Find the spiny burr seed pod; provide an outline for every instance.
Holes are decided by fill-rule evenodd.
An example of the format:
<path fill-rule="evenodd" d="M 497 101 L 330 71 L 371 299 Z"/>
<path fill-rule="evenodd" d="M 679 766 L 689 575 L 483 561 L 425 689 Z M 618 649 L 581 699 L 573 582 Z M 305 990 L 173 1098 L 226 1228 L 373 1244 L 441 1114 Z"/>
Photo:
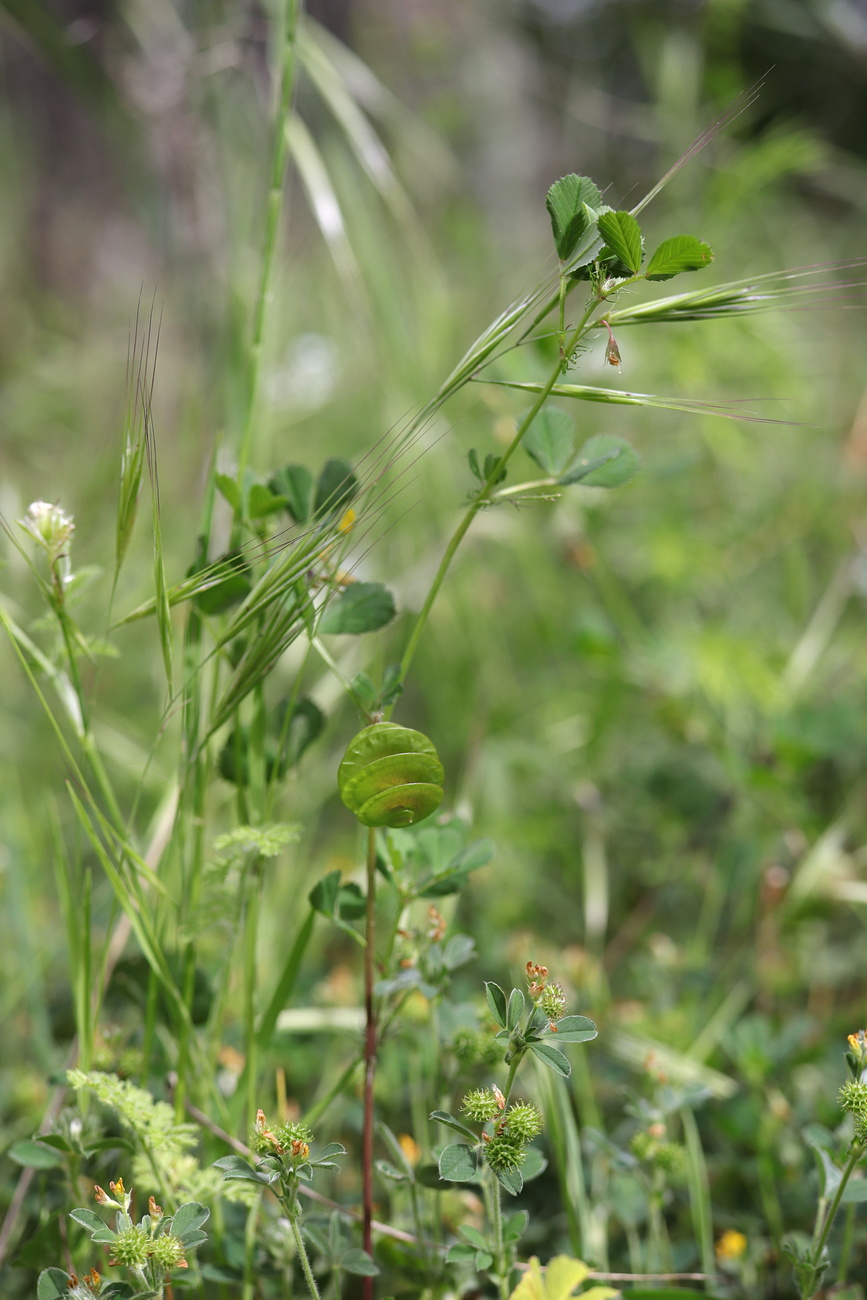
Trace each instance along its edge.
<path fill-rule="evenodd" d="M 364 825 L 372 827 L 405 827 L 425 819 L 437 809 L 443 797 L 442 783 L 444 772 L 433 743 L 422 733 L 396 724 L 381 722 L 364 728 L 350 743 L 338 770 L 338 785 L 342 800 Z"/>

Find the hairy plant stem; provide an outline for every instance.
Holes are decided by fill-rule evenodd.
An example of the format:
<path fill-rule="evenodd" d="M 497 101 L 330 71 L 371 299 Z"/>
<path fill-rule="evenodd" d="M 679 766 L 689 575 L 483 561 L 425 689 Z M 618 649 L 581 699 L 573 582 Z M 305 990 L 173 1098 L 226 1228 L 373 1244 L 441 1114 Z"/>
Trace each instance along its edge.
<path fill-rule="evenodd" d="M 527 413 L 521 421 L 511 442 L 493 467 L 485 482 L 468 507 L 448 543 L 422 608 L 417 618 L 401 661 L 399 681 L 404 682 L 416 652 L 431 610 L 457 551 L 479 510 L 491 500 L 493 490 L 502 472 L 520 445 L 528 429 L 544 405 L 561 375 L 568 360 L 586 330 L 589 318 L 599 305 L 599 300 L 594 297 L 587 306 L 581 320 L 572 332 L 546 382 Z M 390 717 L 393 705 L 386 712 L 386 717 Z"/>
<path fill-rule="evenodd" d="M 297 57 L 297 29 L 304 0 L 285 0 L 284 36 L 279 75 L 277 114 L 274 130 L 270 183 L 265 215 L 264 239 L 258 292 L 254 311 L 244 412 L 244 421 L 238 455 L 238 483 L 242 483 L 245 469 L 249 460 L 259 384 L 265 318 L 270 295 L 270 286 L 283 201 L 284 181 L 288 150 L 286 125 L 295 85 Z"/>
<path fill-rule="evenodd" d="M 315 1300 L 319 1300 L 320 1295 L 316 1281 L 311 1268 L 299 1225 L 299 1221 L 301 1213 L 296 1193 L 291 1202 L 288 1215 L 298 1256 L 308 1289 Z"/>
<path fill-rule="evenodd" d="M 365 1023 L 364 1057 L 365 1067 L 363 1106 L 362 1163 L 363 1220 L 363 1249 L 372 1255 L 374 1104 L 374 1089 L 377 1047 L 377 1027 L 374 1000 L 376 917 L 375 913 L 376 865 L 376 831 L 372 826 L 368 831 L 366 875 L 366 903 L 364 977 Z M 374 1300 L 374 1279 L 366 1275 L 362 1280 L 362 1294 L 365 1300 Z"/>
<path fill-rule="evenodd" d="M 811 1252 L 813 1264 L 811 1276 L 801 1286 L 801 1300 L 810 1300 L 814 1293 L 817 1281 L 821 1274 L 820 1261 L 825 1248 L 832 1224 L 840 1205 L 845 1188 L 852 1173 L 865 1152 L 865 1144 L 853 1143 L 851 1152 L 832 1200 L 828 1204 L 823 1197 L 818 1210 L 811 1246 Z"/>
<path fill-rule="evenodd" d="M 510 1270 L 505 1256 L 500 1183 L 492 1172 L 490 1179 L 490 1188 L 488 1196 L 488 1204 L 494 1237 L 495 1274 L 498 1290 L 499 1300 L 508 1300 L 509 1289 L 508 1284 Z"/>

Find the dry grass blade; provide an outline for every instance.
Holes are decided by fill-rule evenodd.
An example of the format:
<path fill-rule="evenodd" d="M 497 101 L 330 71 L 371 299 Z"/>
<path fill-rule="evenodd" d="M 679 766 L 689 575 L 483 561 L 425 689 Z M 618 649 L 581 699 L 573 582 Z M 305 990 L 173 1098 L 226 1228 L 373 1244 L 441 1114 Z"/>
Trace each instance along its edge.
<path fill-rule="evenodd" d="M 151 487 L 154 560 L 155 608 L 160 638 L 162 657 L 169 691 L 171 695 L 173 676 L 173 633 L 163 553 L 157 451 L 152 408 L 153 387 L 161 321 L 157 325 L 154 347 L 154 360 L 149 379 L 149 387 L 146 382 L 139 385 L 139 394 L 146 460 Z"/>
<path fill-rule="evenodd" d="M 361 278 L 357 262 L 348 238 L 344 215 L 321 154 L 305 124 L 296 113 L 286 123 L 287 143 L 316 221 L 339 275 L 356 300 L 360 300 Z"/>
<path fill-rule="evenodd" d="M 124 439 L 116 520 L 114 589 L 128 548 L 136 518 L 144 467 L 146 439 L 145 409 L 150 407 L 154 387 L 156 367 L 156 347 L 151 358 L 154 306 L 152 300 L 147 323 L 141 322 L 141 302 L 139 301 L 128 349 L 126 376 L 127 399 L 124 423 Z"/>
<path fill-rule="evenodd" d="M 550 395 L 588 401 L 618 405 L 655 407 L 674 411 L 713 416 L 747 422 L 767 423 L 791 426 L 799 422 L 765 417 L 753 412 L 735 409 L 740 404 L 736 399 L 729 402 L 714 403 L 691 399 L 665 398 L 652 395 L 614 390 L 599 387 L 573 384 L 556 384 L 550 390 Z M 477 381 L 537 394 L 545 388 L 544 383 L 503 380 L 481 380 Z"/>
<path fill-rule="evenodd" d="M 663 176 L 631 211 L 631 215 L 637 216 L 678 172 L 718 134 L 727 127 L 756 101 L 763 87 L 767 74 L 765 74 L 750 87 L 734 99 L 710 126 L 700 133 L 690 146 L 676 161 Z"/>
<path fill-rule="evenodd" d="M 774 309 L 791 310 L 813 310 L 819 307 L 864 306 L 864 295 L 857 296 L 847 291 L 865 288 L 867 278 L 828 279 L 827 273 L 863 270 L 867 265 L 867 258 L 837 263 L 823 263 L 733 280 L 722 284 L 654 300 L 605 313 L 610 324 L 620 326 L 635 324 L 713 319 Z M 811 283 L 811 277 L 826 276 L 821 281 Z"/>

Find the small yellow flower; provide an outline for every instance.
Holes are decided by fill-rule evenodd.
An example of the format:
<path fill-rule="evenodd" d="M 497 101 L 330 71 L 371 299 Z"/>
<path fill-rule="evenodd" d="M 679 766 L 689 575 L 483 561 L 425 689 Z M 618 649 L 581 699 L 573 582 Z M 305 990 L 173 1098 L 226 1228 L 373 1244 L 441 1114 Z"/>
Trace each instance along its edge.
<path fill-rule="evenodd" d="M 348 508 L 344 513 L 338 524 L 338 529 L 340 533 L 345 534 L 349 533 L 353 527 L 356 519 L 356 513 L 352 508 Z"/>
<path fill-rule="evenodd" d="M 727 1229 L 717 1241 L 715 1248 L 715 1253 L 718 1260 L 737 1260 L 745 1253 L 747 1246 L 747 1239 L 745 1235 L 734 1229 Z"/>
<path fill-rule="evenodd" d="M 398 1140 L 402 1151 L 410 1165 L 416 1165 L 421 1155 L 421 1149 L 411 1135 L 404 1133 L 399 1136 Z"/>

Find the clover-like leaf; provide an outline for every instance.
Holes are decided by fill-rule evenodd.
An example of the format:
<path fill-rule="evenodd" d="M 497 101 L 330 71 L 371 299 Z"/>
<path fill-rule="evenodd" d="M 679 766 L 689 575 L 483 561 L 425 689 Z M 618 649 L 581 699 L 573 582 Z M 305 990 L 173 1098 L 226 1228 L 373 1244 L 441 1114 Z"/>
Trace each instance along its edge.
<path fill-rule="evenodd" d="M 469 1138 L 474 1142 L 476 1141 L 476 1134 L 458 1119 L 449 1113 L 439 1110 L 434 1110 L 428 1118 L 449 1127 L 461 1134 Z"/>
<path fill-rule="evenodd" d="M 709 246 L 691 236 L 677 236 L 666 240 L 655 250 L 646 268 L 645 275 L 648 280 L 665 280 L 683 272 L 699 270 L 713 262 L 713 253 Z"/>
<path fill-rule="evenodd" d="M 566 412 L 555 408 L 543 408 L 534 419 L 525 433 L 521 445 L 546 475 L 557 476 L 564 470 L 574 451 L 574 426 L 572 417 Z"/>
<path fill-rule="evenodd" d="M 639 456 L 626 440 L 611 434 L 599 434 L 589 439 L 581 449 L 578 459 L 574 466 L 557 481 L 562 485 L 571 485 L 579 483 L 589 487 L 615 488 L 623 485 L 636 475 L 639 465 Z"/>
<path fill-rule="evenodd" d="M 554 1072 L 567 1079 L 571 1072 L 571 1066 L 565 1055 L 556 1048 L 551 1046 L 546 1042 L 532 1042 L 528 1049 L 544 1064 Z"/>
<path fill-rule="evenodd" d="M 505 993 L 495 982 L 486 981 L 485 988 L 488 1005 L 494 1018 L 502 1029 L 507 1028 L 507 1007 Z"/>
<path fill-rule="evenodd" d="M 598 230 L 605 240 L 606 248 L 612 253 L 634 274 L 640 270 L 643 251 L 641 229 L 635 218 L 628 211 L 618 211 L 601 214 L 598 220 Z"/>
<path fill-rule="evenodd" d="M 559 1042 L 579 1043 L 593 1040 L 598 1036 L 598 1030 L 593 1021 L 586 1017 L 577 1015 L 564 1017 L 556 1023 L 554 1028 L 551 1032 L 551 1036 Z"/>
<path fill-rule="evenodd" d="M 592 210 L 597 210 L 602 204 L 600 192 L 590 178 L 571 174 L 557 180 L 550 188 L 546 197 L 546 206 L 550 216 L 555 247 L 560 260 L 565 262 L 575 250 L 581 236 L 592 223 Z"/>
<path fill-rule="evenodd" d="M 340 596 L 327 607 L 320 621 L 318 629 L 321 633 L 335 635 L 357 635 L 377 630 L 389 623 L 395 617 L 396 607 L 392 594 L 383 584 L 357 582 L 348 586 Z"/>
<path fill-rule="evenodd" d="M 445 1148 L 439 1159 L 439 1173 L 442 1180 L 455 1182 L 470 1181 L 475 1177 L 478 1167 L 478 1154 L 475 1148 L 462 1144 L 455 1144 Z"/>

